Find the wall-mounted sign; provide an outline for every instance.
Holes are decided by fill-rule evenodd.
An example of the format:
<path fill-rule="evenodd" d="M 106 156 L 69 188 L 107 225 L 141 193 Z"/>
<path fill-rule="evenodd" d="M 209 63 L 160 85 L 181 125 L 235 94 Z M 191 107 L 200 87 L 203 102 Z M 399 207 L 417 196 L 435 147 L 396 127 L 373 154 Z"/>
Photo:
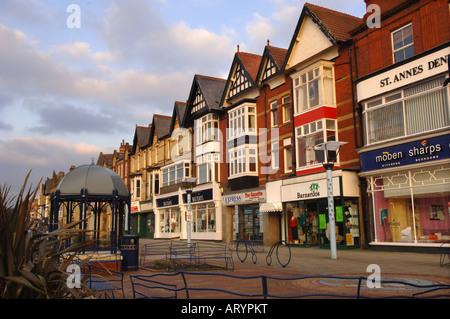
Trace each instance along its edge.
<path fill-rule="evenodd" d="M 263 190 L 255 190 L 247 192 L 227 195 L 222 196 L 223 202 L 225 206 L 237 205 L 249 203 L 254 203 L 265 202 L 266 200 L 266 190 L 262 189 Z"/>
<path fill-rule="evenodd" d="M 140 211 L 139 203 L 140 204 L 138 201 L 132 201 L 130 205 L 130 209 L 131 213 L 136 213 Z"/>
<path fill-rule="evenodd" d="M 303 200 L 320 198 L 324 198 L 328 196 L 327 185 L 326 179 L 320 179 L 322 180 L 311 181 L 294 184 L 286 185 L 281 186 L 281 192 L 282 202 L 298 201 Z M 340 182 L 339 177 L 333 177 L 333 196 L 340 196 Z"/>
<path fill-rule="evenodd" d="M 179 198 L 178 194 L 173 196 L 162 198 L 156 199 L 157 208 L 158 207 L 167 207 L 177 205 L 179 204 Z"/>
<path fill-rule="evenodd" d="M 430 162 L 450 158 L 450 135 L 448 134 L 442 136 L 418 140 L 411 142 L 394 146 L 382 148 L 376 150 L 365 152 L 360 154 L 362 172 L 389 168 L 426 162 Z"/>
<path fill-rule="evenodd" d="M 406 63 L 400 63 L 400 66 L 386 68 L 386 71 L 382 72 L 375 72 L 373 76 L 369 75 L 362 78 L 357 85 L 357 92 L 358 102 L 405 86 L 428 78 L 443 72 L 448 72 L 448 57 L 450 52 L 448 43 L 436 49 L 432 49 L 430 53 L 426 54 L 420 54 L 410 62 Z"/>
<path fill-rule="evenodd" d="M 204 201 L 208 201 L 213 200 L 213 189 L 207 189 L 205 190 L 192 192 L 191 197 L 191 203 L 195 203 Z M 187 203 L 187 197 L 186 193 L 182 195 L 183 197 L 183 202 L 186 203 Z"/>

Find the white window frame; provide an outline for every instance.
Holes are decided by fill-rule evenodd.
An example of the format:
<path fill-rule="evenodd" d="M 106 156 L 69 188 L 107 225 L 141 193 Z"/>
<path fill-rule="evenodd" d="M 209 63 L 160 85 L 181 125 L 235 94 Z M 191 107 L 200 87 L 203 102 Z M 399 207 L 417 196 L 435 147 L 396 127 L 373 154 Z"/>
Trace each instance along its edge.
<path fill-rule="evenodd" d="M 244 176 L 257 176 L 258 174 L 257 145 L 245 144 L 229 150 L 229 157 L 228 161 L 229 165 L 229 179 L 236 178 Z M 254 168 L 254 170 L 251 169 Z"/>
<path fill-rule="evenodd" d="M 215 141 L 219 141 L 219 116 L 215 113 L 209 113 L 194 121 L 195 129 L 195 140 L 198 146 L 199 145 L 206 143 Z"/>
<path fill-rule="evenodd" d="M 244 105 L 237 107 L 233 109 L 228 112 L 228 141 L 235 138 L 246 135 L 257 135 L 256 110 L 256 103 L 245 103 Z M 253 123 L 253 127 L 251 127 L 250 123 Z"/>
<path fill-rule="evenodd" d="M 293 169 L 289 168 L 293 166 L 293 156 L 292 152 L 293 150 L 291 140 L 290 138 L 286 138 L 288 139 L 284 139 L 283 143 L 284 161 L 284 173 L 289 173 L 293 171 L 291 170 Z M 289 164 L 287 160 L 288 158 L 287 154 L 289 148 L 291 155 L 291 161 Z"/>
<path fill-rule="evenodd" d="M 270 102 L 270 111 L 271 127 L 276 127 L 279 125 L 278 122 L 278 107 L 277 100 L 273 100 L 275 101 Z"/>
<path fill-rule="evenodd" d="M 393 62 L 393 63 L 397 63 L 402 61 L 410 57 L 406 57 L 404 53 L 403 56 L 405 56 L 401 59 L 397 60 L 396 61 L 395 54 L 402 51 L 406 53 L 406 49 L 413 47 L 413 51 L 414 49 L 414 33 L 412 23 L 410 23 L 398 29 L 391 32 L 392 56 Z M 395 50 L 394 35 L 395 34 L 399 32 L 402 32 L 402 41 L 404 40 L 403 35 L 403 31 L 409 27 L 411 28 L 412 38 L 412 42 L 396 49 Z M 414 57 L 414 51 L 413 53 L 412 57 L 413 55 Z"/>
<path fill-rule="evenodd" d="M 412 133 L 408 131 L 408 124 L 407 113 L 410 114 L 406 110 L 408 102 L 423 96 L 430 98 L 431 94 L 435 93 L 439 94 L 439 91 L 443 91 L 442 96 L 446 97 L 447 105 L 447 110 L 439 110 L 450 115 L 450 107 L 449 88 L 440 85 L 444 80 L 444 76 L 440 75 L 432 79 L 428 79 L 425 81 L 408 86 L 399 90 L 393 91 L 383 95 L 366 101 L 362 103 L 364 108 L 363 112 L 365 137 L 367 145 L 381 143 L 409 136 L 419 135 L 437 129 L 448 128 L 450 125 L 443 125 Z M 386 118 L 379 119 L 381 126 L 384 124 L 388 125 L 387 121 L 394 119 L 394 116 L 386 116 L 388 108 L 401 104 L 402 118 L 402 123 L 396 123 L 389 126 L 398 128 L 402 124 L 402 132 L 395 136 L 384 138 L 376 138 L 371 128 L 372 123 L 369 115 L 375 112 L 381 112 Z M 425 107 L 427 114 L 412 114 L 410 118 L 418 118 L 422 119 L 427 118 L 427 123 L 431 123 L 431 121 L 450 121 L 442 116 L 437 116 L 438 112 L 434 112 L 433 108 L 439 107 L 438 104 L 430 102 L 433 104 Z M 405 93 L 407 90 L 422 86 L 422 87 L 434 85 L 434 87 L 422 91 L 416 94 L 405 97 Z M 385 132 L 382 126 L 378 129 Z"/>
<path fill-rule="evenodd" d="M 306 149 L 300 145 L 300 140 L 305 139 L 309 137 L 313 137 L 318 134 L 322 133 L 322 140 L 320 140 L 321 143 L 325 143 L 329 141 L 338 140 L 337 121 L 336 119 L 323 118 L 319 120 L 308 123 L 295 128 L 296 158 L 296 166 L 297 170 L 301 170 L 306 168 L 310 168 L 322 165 L 315 156 L 313 145 Z M 310 158 L 314 158 L 314 160 L 311 160 L 304 165 L 302 165 L 300 156 L 300 152 L 304 150 L 311 153 L 309 153 Z M 326 132 L 334 132 L 334 139 L 329 139 Z M 314 139 L 315 145 L 319 144 L 317 139 Z"/>
<path fill-rule="evenodd" d="M 273 141 L 271 144 L 271 168 L 275 170 L 278 170 L 280 166 L 280 143 L 277 139 L 277 141 Z"/>
<path fill-rule="evenodd" d="M 316 108 L 324 106 L 336 107 L 335 79 L 334 68 L 334 63 L 326 61 L 320 61 L 307 68 L 300 70 L 292 75 L 294 96 L 293 98 L 294 116 L 311 111 Z M 303 105 L 300 100 L 304 96 L 300 96 L 303 88 L 304 88 L 305 99 L 301 100 L 306 102 L 307 105 Z M 312 94 L 318 99 L 316 103 L 312 104 L 311 101 Z M 317 88 L 310 85 L 316 81 L 317 81 Z"/>
<path fill-rule="evenodd" d="M 291 102 L 290 95 L 289 95 L 282 97 L 282 106 L 281 104 L 282 111 L 282 115 L 283 123 L 286 123 L 290 121 L 291 119 Z"/>
<path fill-rule="evenodd" d="M 179 161 L 175 163 L 173 163 L 162 168 L 161 169 L 162 182 L 161 187 L 166 187 L 168 186 L 177 184 L 181 182 L 185 177 L 190 177 L 190 172 L 190 163 L 187 159 L 183 161 Z M 165 175 L 167 175 L 167 181 L 163 180 Z M 186 170 L 186 168 L 189 168 L 189 170 L 187 171 Z M 186 171 L 189 175 L 186 176 Z"/>

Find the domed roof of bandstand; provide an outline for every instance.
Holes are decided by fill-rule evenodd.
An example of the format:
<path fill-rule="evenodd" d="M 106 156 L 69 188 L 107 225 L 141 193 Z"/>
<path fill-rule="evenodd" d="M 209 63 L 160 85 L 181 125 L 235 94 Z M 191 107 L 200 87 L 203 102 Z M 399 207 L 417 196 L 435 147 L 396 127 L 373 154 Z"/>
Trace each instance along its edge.
<path fill-rule="evenodd" d="M 117 190 L 117 195 L 120 197 L 129 197 L 129 192 L 124 182 L 120 176 L 109 168 L 92 164 L 88 165 L 83 165 L 76 168 L 71 171 L 61 180 L 56 189 L 61 197 L 68 196 L 76 196 L 81 194 L 81 190 L 85 189 L 88 197 L 90 196 L 112 198 L 115 190 Z"/>

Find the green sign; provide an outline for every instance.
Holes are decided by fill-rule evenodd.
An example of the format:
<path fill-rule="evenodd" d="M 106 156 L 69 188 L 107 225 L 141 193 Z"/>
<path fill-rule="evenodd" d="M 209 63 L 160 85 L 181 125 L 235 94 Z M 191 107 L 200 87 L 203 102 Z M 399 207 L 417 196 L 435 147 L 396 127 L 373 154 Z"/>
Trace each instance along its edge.
<path fill-rule="evenodd" d="M 326 214 L 319 214 L 319 228 L 322 229 L 326 229 Z"/>
<path fill-rule="evenodd" d="M 343 207 L 341 206 L 336 206 L 336 222 L 343 222 Z"/>

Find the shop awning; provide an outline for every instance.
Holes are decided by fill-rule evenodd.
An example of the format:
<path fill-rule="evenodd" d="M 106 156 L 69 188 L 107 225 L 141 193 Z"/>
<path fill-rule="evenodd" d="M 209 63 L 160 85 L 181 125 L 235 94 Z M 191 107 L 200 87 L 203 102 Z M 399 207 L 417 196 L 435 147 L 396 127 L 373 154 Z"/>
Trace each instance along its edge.
<path fill-rule="evenodd" d="M 282 212 L 282 203 L 280 202 L 276 202 L 274 203 L 263 203 L 260 207 L 260 212 L 264 213 L 273 212 Z"/>

